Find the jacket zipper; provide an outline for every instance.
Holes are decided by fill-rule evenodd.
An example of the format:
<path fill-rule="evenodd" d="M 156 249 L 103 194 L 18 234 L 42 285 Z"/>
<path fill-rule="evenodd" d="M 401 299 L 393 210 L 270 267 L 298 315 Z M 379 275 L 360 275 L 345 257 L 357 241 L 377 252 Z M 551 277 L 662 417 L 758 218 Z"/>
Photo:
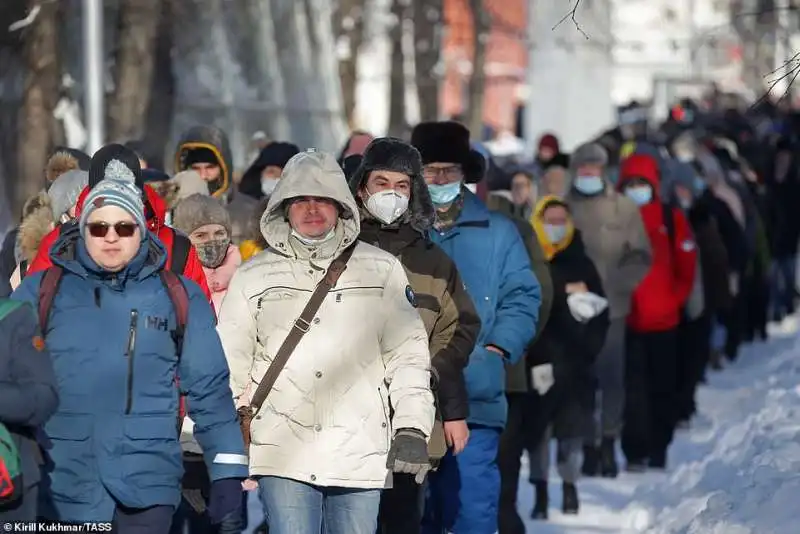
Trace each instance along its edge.
<path fill-rule="evenodd" d="M 132 309 L 130 316 L 130 322 L 128 342 L 126 353 L 128 370 L 127 377 L 125 415 L 130 414 L 132 409 L 133 395 L 133 383 L 134 363 L 136 336 L 136 332 L 138 320 L 138 310 Z"/>

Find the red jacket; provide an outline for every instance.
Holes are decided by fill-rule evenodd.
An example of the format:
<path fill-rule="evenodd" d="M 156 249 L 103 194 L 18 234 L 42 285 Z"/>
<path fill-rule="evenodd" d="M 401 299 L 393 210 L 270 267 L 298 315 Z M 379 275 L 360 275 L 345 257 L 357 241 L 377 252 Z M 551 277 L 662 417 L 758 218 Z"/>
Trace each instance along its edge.
<path fill-rule="evenodd" d="M 168 256 L 167 269 L 171 266 L 174 233 L 173 229 L 165 225 L 166 206 L 164 202 L 150 186 L 145 185 L 144 189 L 147 201 L 146 206 L 149 230 L 159 238 L 166 248 Z M 52 265 L 49 253 L 50 249 L 60 236 L 60 227 L 56 227 L 42 239 L 36 256 L 29 266 L 26 275 L 47 269 Z M 183 275 L 198 284 L 211 303 L 211 295 L 202 266 L 193 247 L 191 246 L 184 270 Z M 81 193 L 76 204 L 76 217 L 80 217 L 84 201 L 90 191 L 87 186 Z"/>
<path fill-rule="evenodd" d="M 631 311 L 626 322 L 632 330 L 638 332 L 658 332 L 677 328 L 681 319 L 681 311 L 692 291 L 697 261 L 697 250 L 689 224 L 681 210 L 663 205 L 660 198 L 660 176 L 656 160 L 649 155 L 635 154 L 626 159 L 621 166 L 618 188 L 622 189 L 626 182 L 634 178 L 643 178 L 652 185 L 654 193 L 652 201 L 639 209 L 651 243 L 653 258 L 651 269 L 633 293 Z M 672 212 L 674 235 L 674 247 L 671 243 L 664 216 Z"/>

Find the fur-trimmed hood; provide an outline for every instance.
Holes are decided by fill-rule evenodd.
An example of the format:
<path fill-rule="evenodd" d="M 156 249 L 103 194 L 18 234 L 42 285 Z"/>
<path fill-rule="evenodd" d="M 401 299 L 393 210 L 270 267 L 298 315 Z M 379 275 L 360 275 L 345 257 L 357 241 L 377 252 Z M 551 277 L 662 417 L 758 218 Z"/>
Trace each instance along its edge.
<path fill-rule="evenodd" d="M 47 193 L 43 191 L 27 201 L 23 209 L 24 217 L 20 225 L 15 244 L 15 255 L 17 262 L 25 261 L 29 263 L 35 258 L 42 240 L 54 227 L 54 219 L 50 199 Z"/>
<path fill-rule="evenodd" d="M 47 182 L 51 183 L 63 174 L 71 170 L 79 170 L 88 171 L 90 158 L 84 153 L 78 150 L 64 147 L 59 147 L 49 158 L 45 168 L 45 174 Z"/>
<path fill-rule="evenodd" d="M 436 218 L 435 208 L 431 200 L 428 189 L 422 174 L 422 160 L 420 154 L 416 148 L 398 139 L 390 138 L 378 138 L 371 142 L 363 154 L 363 158 L 359 166 L 348 179 L 351 192 L 358 199 L 357 193 L 371 172 L 375 170 L 382 170 L 400 172 L 407 175 L 411 178 L 411 196 L 405 220 L 416 230 L 423 233 L 431 228 Z"/>
<path fill-rule="evenodd" d="M 194 149 L 206 149 L 212 152 L 221 168 L 222 174 L 219 182 L 212 196 L 224 196 L 233 191 L 232 185 L 233 181 L 233 157 L 227 136 L 221 129 L 211 125 L 199 125 L 186 130 L 180 138 L 174 159 L 175 173 L 187 170 L 189 166 L 187 160 L 190 151 Z"/>

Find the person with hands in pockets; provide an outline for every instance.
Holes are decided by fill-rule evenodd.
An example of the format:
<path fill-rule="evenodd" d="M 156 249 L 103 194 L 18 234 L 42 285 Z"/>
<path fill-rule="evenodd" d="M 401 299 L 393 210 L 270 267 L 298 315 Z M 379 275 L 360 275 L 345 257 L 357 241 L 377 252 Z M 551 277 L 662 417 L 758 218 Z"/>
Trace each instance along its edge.
<path fill-rule="evenodd" d="M 228 515 L 241 513 L 241 482 L 247 475 L 247 460 L 231 394 L 227 366 L 215 325 L 213 310 L 198 285 L 183 277 L 164 273 L 167 254 L 164 245 L 148 231 L 141 194 L 135 185 L 140 170 L 137 156 L 128 150 L 112 145 L 100 149 L 92 159 L 89 173 L 96 185 L 89 191 L 76 231 L 63 234 L 51 250 L 52 268 L 27 276 L 12 298 L 30 302 L 39 312 L 43 333 L 52 356 L 60 397 L 60 407 L 44 427 L 47 462 L 44 469 L 39 515 L 46 520 L 70 523 L 112 522 L 120 534 L 167 534 L 179 499 L 182 467 L 178 430 L 179 393 L 175 378 L 180 378 L 180 389 L 187 394 L 190 417 L 195 421 L 195 436 L 202 447 L 211 479 L 209 514 L 216 523 Z M 183 285 L 188 312 L 181 343 L 176 337 L 178 311 L 168 281 Z M 50 302 L 46 315 L 39 306 L 42 297 Z"/>
<path fill-rule="evenodd" d="M 417 300 L 400 261 L 394 255 L 358 240 L 361 223 L 358 206 L 334 155 L 310 149 L 294 156 L 285 166 L 261 220 L 261 230 L 268 247 L 241 266 L 233 276 L 220 312 L 218 328 L 229 364 L 234 397 L 255 396 L 266 376 L 276 377 L 262 405 L 248 397 L 253 417 L 250 429 L 250 475 L 258 480 L 270 534 L 318 533 L 324 522 L 326 534 L 375 534 L 381 494 L 392 472 L 412 473 L 420 484 L 430 468 L 427 444 L 435 418 L 427 333 L 416 307 Z M 293 338 L 296 342 L 289 352 L 285 343 Z M 329 278 L 332 264 L 339 278 Z M 320 283 L 327 289 L 318 294 Z"/>

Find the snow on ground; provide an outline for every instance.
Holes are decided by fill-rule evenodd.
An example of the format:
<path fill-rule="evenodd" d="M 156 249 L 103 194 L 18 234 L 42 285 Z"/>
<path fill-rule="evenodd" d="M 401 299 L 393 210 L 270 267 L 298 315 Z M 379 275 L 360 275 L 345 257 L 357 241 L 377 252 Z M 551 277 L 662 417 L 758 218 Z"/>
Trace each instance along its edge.
<path fill-rule="evenodd" d="M 551 509 L 549 522 L 527 521 L 527 532 L 536 534 L 794 534 L 800 531 L 797 505 L 800 486 L 800 343 L 796 339 L 797 321 L 793 317 L 780 325 L 770 325 L 771 339 L 766 343 L 756 343 L 744 349 L 738 361 L 721 372 L 709 372 L 709 385 L 701 388 L 698 399 L 700 413 L 688 431 L 679 431 L 671 448 L 667 473 L 624 474 L 615 480 L 587 479 L 579 481 L 581 511 L 578 516 L 564 516 L 560 513 L 561 483 L 555 471 L 550 476 Z M 520 481 L 519 511 L 523 518 L 528 518 L 533 505 L 532 489 L 524 472 Z"/>

